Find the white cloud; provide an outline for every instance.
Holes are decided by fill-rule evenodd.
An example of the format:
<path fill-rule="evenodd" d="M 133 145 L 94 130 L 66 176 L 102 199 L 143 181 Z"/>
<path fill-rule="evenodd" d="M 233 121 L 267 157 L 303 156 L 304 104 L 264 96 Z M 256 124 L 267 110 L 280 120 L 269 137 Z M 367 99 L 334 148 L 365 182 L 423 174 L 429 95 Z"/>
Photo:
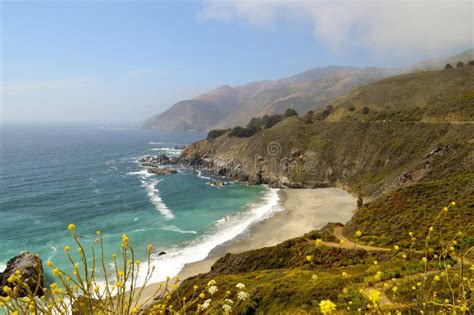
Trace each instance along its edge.
<path fill-rule="evenodd" d="M 408 55 L 421 52 L 439 55 L 464 47 L 470 47 L 474 46 L 473 31 L 473 1 L 448 0 L 442 1 L 393 1 L 387 0 L 371 1 L 339 0 L 317 1 L 288 0 L 268 1 L 235 0 L 223 1 L 204 0 L 199 15 L 200 19 L 228 20 L 241 19 L 253 25 L 267 27 L 275 24 L 277 19 L 288 19 L 295 22 L 303 18 L 311 20 L 315 37 L 325 42 L 333 49 L 337 51 L 360 47 L 367 48 L 376 53 L 384 54 L 388 52 L 400 55 Z"/>

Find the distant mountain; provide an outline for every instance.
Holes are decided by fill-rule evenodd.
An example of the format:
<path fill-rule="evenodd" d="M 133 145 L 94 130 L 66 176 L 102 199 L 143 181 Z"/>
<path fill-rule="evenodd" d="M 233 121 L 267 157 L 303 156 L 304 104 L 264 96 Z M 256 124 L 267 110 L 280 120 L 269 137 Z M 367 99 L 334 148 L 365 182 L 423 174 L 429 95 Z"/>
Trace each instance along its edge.
<path fill-rule="evenodd" d="M 330 66 L 322 68 L 315 68 L 289 77 L 271 81 L 259 81 L 236 87 L 223 86 L 194 98 L 176 103 L 167 110 L 144 121 L 144 127 L 176 131 L 182 131 L 191 130 L 202 131 L 219 128 L 226 128 L 238 125 L 246 125 L 251 118 L 284 112 L 288 108 L 294 108 L 299 114 L 303 114 L 310 110 L 318 110 L 332 103 L 339 98 L 347 95 L 357 88 L 388 77 L 417 70 L 427 70 L 442 69 L 449 61 L 454 67 L 459 60 L 465 63 L 470 60 L 474 60 L 474 50 L 472 49 L 460 54 L 446 58 L 421 62 L 407 68 L 362 68 L 339 66 Z M 403 90 L 396 92 L 403 94 Z"/>
<path fill-rule="evenodd" d="M 236 87 L 223 86 L 189 100 L 178 102 L 164 112 L 154 116 L 144 122 L 144 127 L 178 131 L 191 130 L 201 131 L 216 128 L 224 128 L 246 123 L 253 117 L 269 114 L 281 113 L 288 108 L 292 108 L 301 114 L 311 109 L 316 110 L 327 105 L 328 103 L 360 86 L 401 72 L 401 69 L 367 68 L 363 69 L 352 67 L 329 66 L 322 68 L 315 68 L 293 76 L 272 81 L 259 81 Z"/>

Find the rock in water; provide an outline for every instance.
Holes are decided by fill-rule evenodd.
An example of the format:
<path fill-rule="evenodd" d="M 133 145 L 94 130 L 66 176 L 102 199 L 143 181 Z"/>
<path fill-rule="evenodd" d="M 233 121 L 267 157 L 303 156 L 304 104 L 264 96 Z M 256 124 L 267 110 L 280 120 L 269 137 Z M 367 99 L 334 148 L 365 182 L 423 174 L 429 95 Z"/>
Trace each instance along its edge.
<path fill-rule="evenodd" d="M 28 252 L 23 253 L 14 257 L 7 262 L 7 267 L 0 275 L 0 295 L 5 295 L 2 288 L 5 286 L 12 288 L 15 286 L 15 283 L 9 283 L 7 279 L 18 270 L 21 274 L 23 283 L 27 284 L 31 292 L 36 292 L 37 296 L 43 296 L 44 281 L 42 264 L 42 260 L 38 255 Z M 22 297 L 27 295 L 25 287 L 19 287 L 19 296 Z"/>
<path fill-rule="evenodd" d="M 170 168 L 169 168 L 151 167 L 147 169 L 148 172 L 152 174 L 159 175 L 168 175 L 172 174 L 177 173 L 177 170 Z"/>

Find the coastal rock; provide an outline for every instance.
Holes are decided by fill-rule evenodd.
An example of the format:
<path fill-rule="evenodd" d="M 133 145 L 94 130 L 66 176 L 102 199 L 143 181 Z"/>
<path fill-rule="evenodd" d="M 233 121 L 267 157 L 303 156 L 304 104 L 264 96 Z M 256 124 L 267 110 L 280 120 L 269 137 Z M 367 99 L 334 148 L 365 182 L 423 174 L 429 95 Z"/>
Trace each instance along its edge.
<path fill-rule="evenodd" d="M 222 187 L 226 184 L 222 181 L 213 181 L 209 183 L 209 185 L 217 187 Z"/>
<path fill-rule="evenodd" d="M 167 164 L 172 164 L 176 163 L 177 159 L 175 157 L 174 159 L 170 158 L 164 154 L 159 154 L 161 155 L 153 156 L 146 156 L 140 159 L 139 162 L 144 165 Z"/>
<path fill-rule="evenodd" d="M 31 292 L 36 292 L 36 296 L 42 296 L 44 285 L 42 262 L 41 258 L 37 255 L 29 252 L 26 252 L 14 257 L 7 262 L 7 267 L 0 275 L 0 295 L 5 295 L 2 288 L 5 286 L 12 288 L 15 286 L 14 283 L 9 283 L 8 278 L 18 270 L 21 274 L 23 282 L 28 285 Z M 20 297 L 26 296 L 25 288 L 19 288 L 19 293 Z"/>
<path fill-rule="evenodd" d="M 168 168 L 155 167 L 151 167 L 147 169 L 148 172 L 152 174 L 159 175 L 168 175 L 172 174 L 177 173 L 177 171 L 176 169 Z"/>

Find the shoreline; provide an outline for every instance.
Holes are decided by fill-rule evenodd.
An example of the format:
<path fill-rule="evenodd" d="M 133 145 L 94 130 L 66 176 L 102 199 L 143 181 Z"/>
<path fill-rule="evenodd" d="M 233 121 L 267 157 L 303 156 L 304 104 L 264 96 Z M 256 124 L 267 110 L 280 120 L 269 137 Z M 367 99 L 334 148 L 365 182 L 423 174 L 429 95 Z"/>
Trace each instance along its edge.
<path fill-rule="evenodd" d="M 335 222 L 346 223 L 352 216 L 356 208 L 356 198 L 349 193 L 339 188 L 317 188 L 315 189 L 279 189 L 278 194 L 280 199 L 278 204 L 283 210 L 275 212 L 270 216 L 249 226 L 246 231 L 231 240 L 219 245 L 211 250 L 205 259 L 195 262 L 186 264 L 176 276 L 181 280 L 201 274 L 209 272 L 213 264 L 227 253 L 235 254 L 264 247 L 272 246 L 292 238 L 298 237 L 313 230 L 321 228 L 328 223 Z M 143 293 L 144 299 L 155 293 L 158 282 L 146 286 Z"/>

